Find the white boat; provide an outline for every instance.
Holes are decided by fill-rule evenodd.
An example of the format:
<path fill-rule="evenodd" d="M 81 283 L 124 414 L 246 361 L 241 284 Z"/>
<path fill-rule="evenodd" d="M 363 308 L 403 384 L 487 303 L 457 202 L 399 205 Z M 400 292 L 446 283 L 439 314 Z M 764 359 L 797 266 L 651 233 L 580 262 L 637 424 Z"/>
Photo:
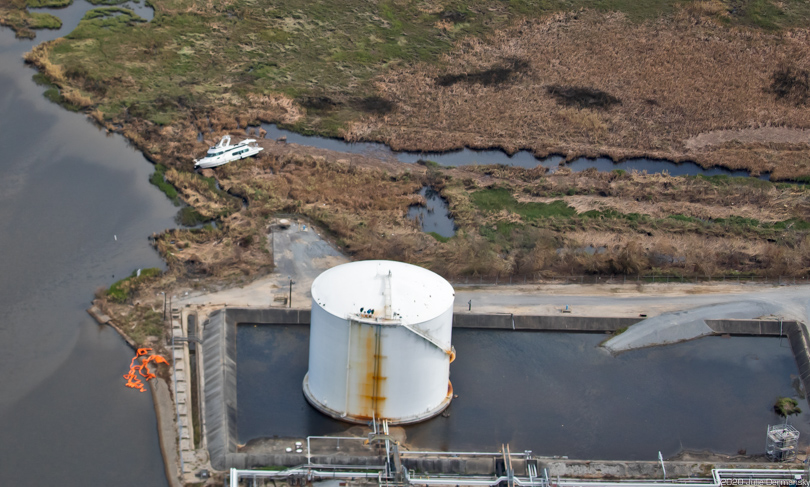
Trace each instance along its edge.
<path fill-rule="evenodd" d="M 256 139 L 247 139 L 231 146 L 231 135 L 224 135 L 217 145 L 211 147 L 204 158 L 195 161 L 195 168 L 211 168 L 223 165 L 230 162 L 253 156 L 259 153 L 264 148 L 256 146 Z"/>

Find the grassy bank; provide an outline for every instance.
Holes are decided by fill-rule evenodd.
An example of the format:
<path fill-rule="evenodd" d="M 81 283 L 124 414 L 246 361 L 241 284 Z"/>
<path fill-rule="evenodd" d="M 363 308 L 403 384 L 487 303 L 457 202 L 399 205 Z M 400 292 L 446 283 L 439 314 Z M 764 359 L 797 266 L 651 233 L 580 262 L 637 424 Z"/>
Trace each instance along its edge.
<path fill-rule="evenodd" d="M 73 0 L 0 0 L 0 26 L 5 26 L 14 30 L 18 38 L 32 38 L 36 37 L 35 30 L 40 29 L 59 29 L 62 24 L 61 20 L 52 14 L 40 12 L 29 12 L 26 7 L 50 7 L 57 8 L 66 6 L 71 4 Z"/>

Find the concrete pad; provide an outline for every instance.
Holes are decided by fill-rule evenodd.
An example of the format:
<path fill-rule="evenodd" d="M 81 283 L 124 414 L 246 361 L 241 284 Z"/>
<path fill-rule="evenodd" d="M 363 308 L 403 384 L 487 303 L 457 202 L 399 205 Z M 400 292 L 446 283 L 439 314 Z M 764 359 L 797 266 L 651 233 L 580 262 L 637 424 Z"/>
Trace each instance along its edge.
<path fill-rule="evenodd" d="M 165 469 L 168 482 L 171 487 L 180 487 L 179 474 L 177 468 L 179 461 L 177 447 L 176 448 L 177 434 L 174 422 L 173 406 L 169 391 L 168 385 L 162 380 L 154 380 L 150 382 L 150 387 L 156 412 L 161 451 L 163 456 Z"/>

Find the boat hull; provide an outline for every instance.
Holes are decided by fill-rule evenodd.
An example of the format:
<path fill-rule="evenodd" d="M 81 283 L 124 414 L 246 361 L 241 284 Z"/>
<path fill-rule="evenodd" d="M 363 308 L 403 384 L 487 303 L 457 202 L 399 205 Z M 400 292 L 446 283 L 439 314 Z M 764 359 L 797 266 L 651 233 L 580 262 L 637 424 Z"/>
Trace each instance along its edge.
<path fill-rule="evenodd" d="M 254 156 L 264 149 L 263 148 L 246 146 L 241 153 L 223 155 L 211 158 L 205 158 L 195 161 L 195 169 L 198 168 L 203 169 L 216 167 L 238 160 Z"/>

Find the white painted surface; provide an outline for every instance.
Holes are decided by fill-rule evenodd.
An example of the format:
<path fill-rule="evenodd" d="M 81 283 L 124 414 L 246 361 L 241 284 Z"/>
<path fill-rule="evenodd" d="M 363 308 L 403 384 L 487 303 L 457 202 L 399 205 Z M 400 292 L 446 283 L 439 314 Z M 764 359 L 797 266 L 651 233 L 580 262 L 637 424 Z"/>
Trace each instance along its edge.
<path fill-rule="evenodd" d="M 305 394 L 312 404 L 327 414 L 356 422 L 366 422 L 370 416 L 389 419 L 392 424 L 414 422 L 436 414 L 449 404 L 449 365 L 451 344 L 454 291 L 448 282 L 434 273 L 413 265 L 389 261 L 363 261 L 341 265 L 324 272 L 313 282 L 309 372 L 304 383 Z M 388 280 L 390 279 L 390 312 L 385 311 Z"/>

